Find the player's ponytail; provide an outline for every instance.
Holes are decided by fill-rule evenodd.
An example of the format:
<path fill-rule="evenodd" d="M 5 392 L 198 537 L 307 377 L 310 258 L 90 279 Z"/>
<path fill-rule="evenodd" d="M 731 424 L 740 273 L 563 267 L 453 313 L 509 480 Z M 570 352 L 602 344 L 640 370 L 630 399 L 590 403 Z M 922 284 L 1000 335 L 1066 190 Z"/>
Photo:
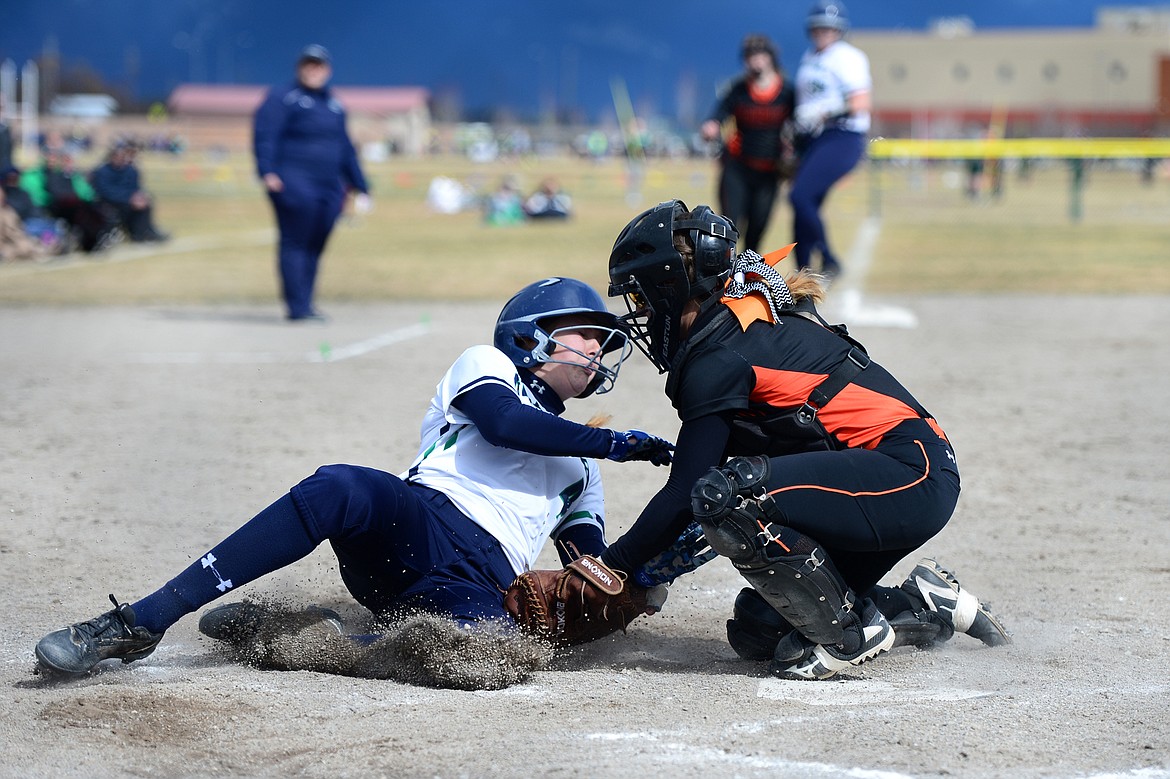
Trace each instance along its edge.
<path fill-rule="evenodd" d="M 816 303 L 822 302 L 826 291 L 823 284 L 823 276 L 808 269 L 801 269 L 788 275 L 785 280 L 794 300 L 798 302 L 805 299 L 810 299 Z"/>

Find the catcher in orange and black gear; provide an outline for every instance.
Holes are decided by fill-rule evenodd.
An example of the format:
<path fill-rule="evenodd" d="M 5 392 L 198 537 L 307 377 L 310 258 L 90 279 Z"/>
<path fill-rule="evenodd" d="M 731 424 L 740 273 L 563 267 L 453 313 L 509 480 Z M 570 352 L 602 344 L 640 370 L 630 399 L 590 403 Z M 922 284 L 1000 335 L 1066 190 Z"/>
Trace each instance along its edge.
<path fill-rule="evenodd" d="M 877 583 L 945 526 L 956 506 L 960 482 L 955 454 L 942 428 L 906 388 L 839 325 L 829 325 L 815 310 L 823 292 L 819 277 L 806 271 L 784 277 L 775 267 L 792 247 L 762 257 L 751 250 L 736 254 L 737 230 L 732 221 L 703 205 L 692 209 L 673 199 L 635 216 L 619 235 L 610 257 L 610 296 L 623 298 L 630 312 L 623 319 L 635 344 L 666 377 L 665 390 L 681 420 L 670 477 L 629 529 L 600 555 L 610 568 L 636 572 L 671 539 L 697 520 L 710 547 L 728 559 L 752 587 L 744 589 L 728 628 L 729 643 L 745 659 L 770 660 L 772 672 L 785 678 L 826 679 L 900 643 L 938 643 L 961 631 L 990 645 L 1007 643 L 1008 634 L 987 608 L 933 560 L 922 560 L 898 588 Z"/>

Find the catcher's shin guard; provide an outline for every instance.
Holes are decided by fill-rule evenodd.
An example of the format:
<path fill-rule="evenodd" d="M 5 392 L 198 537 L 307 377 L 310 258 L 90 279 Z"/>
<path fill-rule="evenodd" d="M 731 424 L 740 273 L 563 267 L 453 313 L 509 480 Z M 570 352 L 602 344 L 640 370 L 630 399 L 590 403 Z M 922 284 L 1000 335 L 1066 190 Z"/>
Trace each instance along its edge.
<path fill-rule="evenodd" d="M 777 514 L 773 500 L 765 494 L 770 462 L 764 457 L 733 458 L 722 468 L 713 468 L 697 481 L 692 491 L 692 511 L 701 525 L 712 548 L 729 559 L 741 574 L 763 598 L 801 634 L 817 644 L 832 644 L 841 640 L 845 615 L 852 610 L 854 597 L 824 552 L 815 541 L 793 529 L 771 521 Z"/>

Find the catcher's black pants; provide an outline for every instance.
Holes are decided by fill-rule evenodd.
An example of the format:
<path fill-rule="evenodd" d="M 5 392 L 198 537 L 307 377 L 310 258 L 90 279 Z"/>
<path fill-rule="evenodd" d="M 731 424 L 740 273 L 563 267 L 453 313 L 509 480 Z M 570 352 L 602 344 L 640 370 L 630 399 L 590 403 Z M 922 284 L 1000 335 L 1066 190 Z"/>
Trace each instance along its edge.
<path fill-rule="evenodd" d="M 734 158 L 727 158 L 724 163 L 719 186 L 720 206 L 723 214 L 732 220 L 741 236 L 740 249 L 758 251 L 764 233 L 769 223 L 779 187 L 779 179 L 776 172 L 752 169 Z"/>
<path fill-rule="evenodd" d="M 924 420 L 906 420 L 887 433 L 875 449 L 852 449 L 795 454 L 772 459 L 768 489 L 783 517 L 779 522 L 814 539 L 823 548 L 849 586 L 857 593 L 865 593 L 899 562 L 940 531 L 950 519 L 960 492 L 959 472 L 951 446 Z"/>

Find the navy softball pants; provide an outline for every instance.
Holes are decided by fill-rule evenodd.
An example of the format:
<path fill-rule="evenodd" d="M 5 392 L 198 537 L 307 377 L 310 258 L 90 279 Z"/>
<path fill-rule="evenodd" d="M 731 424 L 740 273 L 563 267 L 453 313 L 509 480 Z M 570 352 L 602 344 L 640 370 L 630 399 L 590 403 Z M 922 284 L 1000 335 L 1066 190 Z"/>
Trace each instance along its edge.
<path fill-rule="evenodd" d="M 348 465 L 333 465 L 321 467 L 150 596 L 132 604 L 140 625 L 161 633 L 181 617 L 251 581 L 305 557 L 322 542 L 329 541 L 339 561 L 342 580 L 356 600 L 377 615 L 391 615 L 401 610 L 416 609 L 444 614 L 464 623 L 508 617 L 502 606 L 503 594 L 515 575 L 498 541 L 458 510 L 443 493 L 406 483 L 394 475 L 371 468 Z"/>
<path fill-rule="evenodd" d="M 829 128 L 812 140 L 802 154 L 799 167 L 789 193 L 789 199 L 793 209 L 793 239 L 796 243 L 794 257 L 798 268 L 810 268 L 812 251 L 820 252 L 822 260 L 821 271 L 834 276 L 839 270 L 840 264 L 830 248 L 820 210 L 832 186 L 857 165 L 864 151 L 865 138 L 861 133 Z"/>
<path fill-rule="evenodd" d="M 300 319 L 314 314 L 313 293 L 321 256 L 329 236 L 341 211 L 344 198 L 343 191 L 336 182 L 320 182 L 293 176 L 284 178 L 283 191 L 269 193 L 275 212 L 279 230 L 279 269 L 283 294 L 289 319 Z"/>

